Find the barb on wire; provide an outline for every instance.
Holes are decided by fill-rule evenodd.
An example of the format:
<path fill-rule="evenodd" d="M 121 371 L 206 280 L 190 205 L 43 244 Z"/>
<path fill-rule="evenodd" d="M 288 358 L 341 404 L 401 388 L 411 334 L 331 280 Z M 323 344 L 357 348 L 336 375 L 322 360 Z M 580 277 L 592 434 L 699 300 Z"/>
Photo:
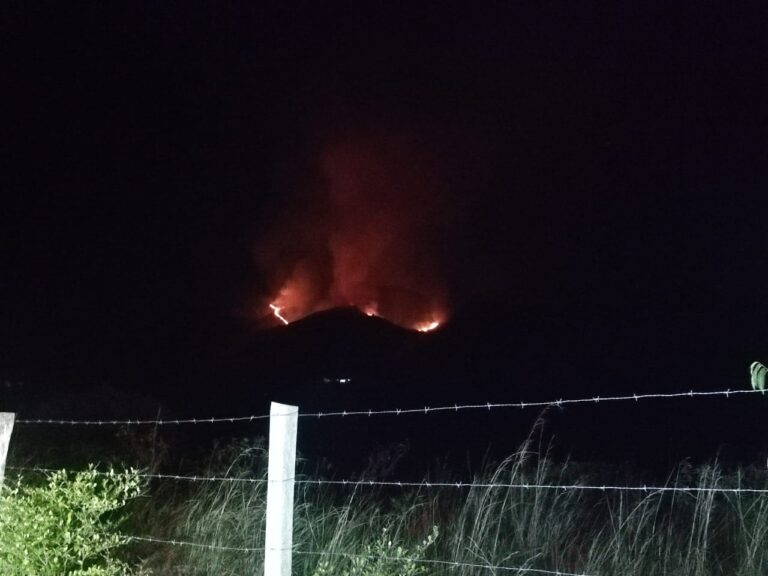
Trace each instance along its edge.
<path fill-rule="evenodd" d="M 470 489 L 474 488 L 491 489 L 551 490 L 572 491 L 616 491 L 654 493 L 691 493 L 768 494 L 768 489 L 746 488 L 666 486 L 650 485 L 633 486 L 619 485 L 570 484 L 502 483 L 463 482 L 395 481 L 355 480 L 328 480 L 294 479 L 296 484 L 315 485 L 328 485 L 348 487 L 386 487 L 432 489 L 439 488 Z M 260 478 L 239 478 L 223 476 L 209 476 L 199 475 L 191 476 L 150 473 L 140 473 L 136 476 L 140 478 L 195 482 L 224 482 L 254 484 L 265 484 L 269 480 Z M 48 468 L 10 466 L 8 470 L 37 473 L 53 473 L 59 470 Z M 107 472 L 95 471 L 101 475 L 107 475 Z"/>
<path fill-rule="evenodd" d="M 578 404 L 596 404 L 621 401 L 637 401 L 649 399 L 665 399 L 707 397 L 727 397 L 743 394 L 762 394 L 762 390 L 743 390 L 695 391 L 672 393 L 636 394 L 620 396 L 597 396 L 573 399 L 561 399 L 546 401 L 470 404 L 462 405 L 457 404 L 434 407 L 425 406 L 416 408 L 372 410 L 347 410 L 309 413 L 299 413 L 300 418 L 316 418 L 362 416 L 426 414 L 441 412 L 456 412 L 470 410 L 485 410 L 513 408 L 524 409 L 528 408 L 559 407 Z M 249 422 L 277 417 L 282 415 L 245 415 L 247 416 L 174 419 L 140 420 L 70 420 L 48 419 L 18 419 L 15 424 L 41 424 L 83 426 L 140 425 L 154 425 L 161 426 L 191 424 L 207 424 Z"/>

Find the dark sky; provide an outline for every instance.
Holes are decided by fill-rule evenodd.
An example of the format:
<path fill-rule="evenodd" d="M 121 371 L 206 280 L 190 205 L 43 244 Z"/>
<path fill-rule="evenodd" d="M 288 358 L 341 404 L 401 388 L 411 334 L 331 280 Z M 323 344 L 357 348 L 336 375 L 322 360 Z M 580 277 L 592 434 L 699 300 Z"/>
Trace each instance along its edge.
<path fill-rule="evenodd" d="M 0 230 L 0 370 L 21 376 L 41 366 L 70 367 L 107 374 L 167 352 L 182 357 L 215 341 L 216 335 L 244 323 L 254 302 L 274 285 L 254 255 L 295 214 L 313 213 L 323 181 L 317 159 L 338 142 L 400 152 L 393 171 L 427 175 L 434 196 L 423 222 L 431 267 L 438 268 L 454 319 L 493 326 L 489 333 L 514 331 L 520 316 L 571 336 L 620 341 L 642 354 L 679 354 L 688 361 L 720 349 L 730 362 L 768 350 L 766 260 L 768 159 L 766 155 L 766 8 L 724 3 L 487 2 L 482 7 L 446 2 L 395 8 L 388 3 L 188 2 L 67 3 L 7 2 L 2 9 L 3 103 Z"/>

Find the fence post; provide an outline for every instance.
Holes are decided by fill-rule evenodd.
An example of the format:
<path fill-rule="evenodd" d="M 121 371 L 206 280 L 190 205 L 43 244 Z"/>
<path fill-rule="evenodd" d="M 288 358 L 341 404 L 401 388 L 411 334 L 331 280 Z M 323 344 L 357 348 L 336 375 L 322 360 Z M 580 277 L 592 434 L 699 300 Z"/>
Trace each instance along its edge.
<path fill-rule="evenodd" d="M 12 431 L 14 425 L 15 417 L 15 413 L 8 413 L 0 412 L 0 487 L 3 483 L 6 463 L 6 459 Z"/>
<path fill-rule="evenodd" d="M 272 402 L 270 413 L 269 452 L 265 547 L 264 576 L 291 576 L 292 559 L 293 511 L 297 429 L 298 421 L 298 407 Z"/>

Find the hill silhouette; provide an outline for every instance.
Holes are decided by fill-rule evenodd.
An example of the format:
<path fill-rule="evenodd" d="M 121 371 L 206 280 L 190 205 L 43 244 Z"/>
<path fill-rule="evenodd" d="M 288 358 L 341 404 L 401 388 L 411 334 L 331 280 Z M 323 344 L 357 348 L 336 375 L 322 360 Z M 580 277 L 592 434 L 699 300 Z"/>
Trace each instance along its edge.
<path fill-rule="evenodd" d="M 408 365 L 432 334 L 423 334 L 402 328 L 380 317 L 368 316 L 354 307 L 339 307 L 313 314 L 285 326 L 280 326 L 257 332 L 243 351 L 244 360 L 238 371 L 258 376 L 260 387 L 270 395 L 303 401 L 341 387 L 345 390 L 374 390 L 392 386 L 394 381 L 399 379 L 402 368 Z"/>

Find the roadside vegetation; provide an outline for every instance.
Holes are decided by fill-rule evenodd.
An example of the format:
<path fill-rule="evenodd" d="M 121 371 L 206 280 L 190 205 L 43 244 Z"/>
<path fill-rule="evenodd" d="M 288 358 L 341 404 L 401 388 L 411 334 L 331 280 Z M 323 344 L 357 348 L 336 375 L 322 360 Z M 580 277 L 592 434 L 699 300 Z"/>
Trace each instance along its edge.
<path fill-rule="evenodd" d="M 294 535 L 293 574 L 304 576 L 410 576 L 415 574 L 473 576 L 496 574 L 536 574 L 535 569 L 601 576 L 755 576 L 768 574 L 768 493 L 718 492 L 720 488 L 755 488 L 768 490 L 768 475 L 764 469 L 742 468 L 726 473 L 717 464 L 696 468 L 683 463 L 666 485 L 701 489 L 681 492 L 550 489 L 544 485 L 601 485 L 606 478 L 597 470 L 555 461 L 528 440 L 517 453 L 478 476 L 473 483 L 527 485 L 528 489 L 480 486 L 408 489 L 369 486 L 365 483 L 336 486 L 297 482 Z M 229 481 L 157 486 L 163 507 L 145 507 L 138 523 L 160 537 L 224 547 L 257 548 L 263 545 L 266 483 Z M 231 576 L 258 573 L 263 569 L 263 553 L 255 549 L 247 552 L 153 545 L 141 549 L 145 566 L 163 574 L 216 575 Z M 206 473 L 244 480 L 266 479 L 266 454 L 263 447 L 239 445 L 222 451 Z M 519 570 L 494 571 L 487 565 Z"/>
<path fill-rule="evenodd" d="M 119 512 L 141 492 L 140 481 L 135 471 L 99 473 L 92 469 L 72 474 L 62 470 L 49 474 L 43 482 L 31 483 L 19 478 L 0 488 L 0 575 L 9 576 L 121 576 L 135 573 L 130 565 L 120 557 L 130 538 L 119 530 L 123 519 Z"/>
<path fill-rule="evenodd" d="M 318 476 L 299 475 L 296 487 L 293 570 L 297 576 L 475 576 L 495 574 L 536 574 L 538 570 L 601 576 L 763 576 L 768 573 L 768 493 L 722 492 L 721 488 L 754 488 L 768 491 L 768 473 L 756 467 L 725 471 L 717 464 L 696 468 L 682 464 L 666 485 L 700 489 L 683 492 L 551 489 L 546 485 L 601 485 L 606 478 L 598 470 L 555 461 L 528 440 L 518 452 L 474 479 L 475 484 L 515 484 L 529 487 L 460 486 L 411 489 L 351 483 L 345 486 L 301 482 Z M 230 481 L 153 481 L 139 499 L 137 477 L 112 487 L 111 505 L 92 508 L 92 526 L 104 526 L 90 556 L 65 571 L 23 571 L 8 551 L 19 548 L 19 531 L 9 539 L 4 525 L 0 551 L 2 574 L 81 575 L 153 574 L 167 576 L 243 576 L 262 572 L 266 489 L 266 453 L 260 442 L 238 442 L 216 452 L 199 476 L 226 476 Z M 66 517 L 63 496 L 49 500 L 12 481 L 4 493 L 4 503 L 15 500 L 32 514 L 46 514 L 32 506 L 54 506 L 54 517 Z M 198 544 L 194 546 L 131 542 L 115 531 L 114 511 L 127 503 L 130 514 L 123 533 Z M 96 477 L 85 475 L 77 491 L 96 491 Z M 56 547 L 69 545 L 57 523 L 51 522 Z M 62 475 L 53 475 L 47 481 L 55 494 L 61 494 Z M 35 546 L 48 538 L 35 532 Z"/>

